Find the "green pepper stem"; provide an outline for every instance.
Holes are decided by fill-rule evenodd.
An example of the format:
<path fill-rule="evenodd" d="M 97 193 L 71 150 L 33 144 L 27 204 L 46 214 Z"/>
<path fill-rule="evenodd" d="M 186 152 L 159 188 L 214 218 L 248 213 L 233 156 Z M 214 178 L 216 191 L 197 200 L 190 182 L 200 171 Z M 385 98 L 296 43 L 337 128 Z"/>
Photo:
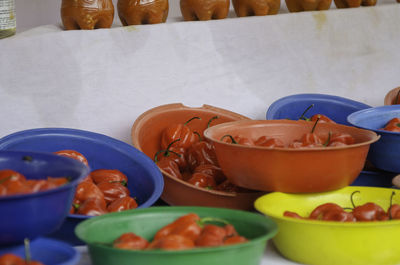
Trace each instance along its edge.
<path fill-rule="evenodd" d="M 167 149 L 158 151 L 155 155 L 154 160 L 157 164 L 158 161 L 159 163 L 158 156 L 160 153 L 164 153 L 164 156 L 169 156 L 169 154 L 170 152 L 175 154 L 180 157 L 181 157 L 181 155 L 173 151 L 169 150 L 173 144 L 181 140 L 180 138 L 178 139 L 177 139 L 171 142 L 167 147 Z"/>
<path fill-rule="evenodd" d="M 190 122 L 195 119 L 201 120 L 201 118 L 199 117 L 194 117 L 190 119 L 183 124 L 186 125 Z"/>
<path fill-rule="evenodd" d="M 197 221 L 197 222 L 200 227 L 205 227 L 203 226 L 207 223 L 213 222 L 214 223 L 221 223 L 225 225 L 229 225 L 230 223 L 227 221 L 223 219 L 211 217 L 204 217 Z"/>
<path fill-rule="evenodd" d="M 319 115 L 315 123 L 314 124 L 313 129 L 312 127 L 311 133 L 314 133 L 316 127 L 320 119 Z"/>
<path fill-rule="evenodd" d="M 352 192 L 352 193 L 350 197 L 351 203 L 354 209 L 356 207 L 353 199 L 354 194 L 359 193 L 361 192 L 359 191 L 356 191 Z"/>
<path fill-rule="evenodd" d="M 393 198 L 395 194 L 395 192 L 393 191 L 390 198 L 390 205 L 388 210 L 389 214 L 389 220 L 392 220 L 393 216 L 392 218 L 391 208 L 392 209 L 393 202 Z"/>
<path fill-rule="evenodd" d="M 231 140 L 233 144 L 238 144 L 234 138 L 230 135 L 227 134 L 227 135 L 222 136 L 220 140 L 222 141 L 225 137 L 229 137 Z"/>
<path fill-rule="evenodd" d="M 323 144 L 325 147 L 328 146 L 329 143 L 331 138 L 332 133 L 333 132 L 329 131 L 327 141 Z"/>
<path fill-rule="evenodd" d="M 26 264 L 29 264 L 31 261 L 30 244 L 30 242 L 28 238 L 25 238 L 24 241 L 25 254 L 25 258 Z"/>
<path fill-rule="evenodd" d="M 219 116 L 215 116 L 213 117 L 209 120 L 207 124 L 207 128 L 209 128 L 212 121 L 219 118 Z"/>
<path fill-rule="evenodd" d="M 309 119 L 304 116 L 310 109 L 314 107 L 314 104 L 311 104 L 310 106 L 306 108 L 306 109 L 299 118 L 299 120 L 304 120 L 308 121 Z"/>
<path fill-rule="evenodd" d="M 202 138 L 199 132 L 195 131 L 193 133 L 197 135 L 199 138 L 200 143 L 202 140 Z"/>

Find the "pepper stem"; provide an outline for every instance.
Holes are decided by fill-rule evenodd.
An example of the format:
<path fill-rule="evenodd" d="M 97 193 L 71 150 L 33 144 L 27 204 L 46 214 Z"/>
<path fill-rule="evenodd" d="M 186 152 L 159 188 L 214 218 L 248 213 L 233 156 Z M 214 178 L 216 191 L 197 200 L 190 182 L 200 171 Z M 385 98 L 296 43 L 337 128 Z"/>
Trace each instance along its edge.
<path fill-rule="evenodd" d="M 311 133 L 314 133 L 316 127 L 320 119 L 320 117 L 319 115 L 315 123 L 314 124 L 313 129 L 312 127 Z"/>
<path fill-rule="evenodd" d="M 209 128 L 212 121 L 219 118 L 219 116 L 215 116 L 213 117 L 209 120 L 207 124 L 207 128 Z"/>
<path fill-rule="evenodd" d="M 230 223 L 227 221 L 223 219 L 211 217 L 204 217 L 197 221 L 197 222 L 200 227 L 205 227 L 203 226 L 207 223 L 213 222 L 211 223 L 221 223 L 225 225 L 229 225 Z"/>
<path fill-rule="evenodd" d="M 300 120 L 304 120 L 308 121 L 309 119 L 304 116 L 310 109 L 314 107 L 314 104 L 311 104 L 310 106 L 306 108 L 306 109 L 302 114 L 299 119 Z"/>
<path fill-rule="evenodd" d="M 359 191 L 355 191 L 353 192 L 352 193 L 350 198 L 353 208 L 355 208 L 356 207 L 353 199 L 354 194 L 359 193 L 361 192 Z"/>
<path fill-rule="evenodd" d="M 164 156 L 169 156 L 169 153 L 173 153 L 177 155 L 179 157 L 181 157 L 181 155 L 173 151 L 169 150 L 173 144 L 181 140 L 180 138 L 178 139 L 177 139 L 173 141 L 169 144 L 165 150 L 161 150 L 157 152 L 156 153 L 154 159 L 155 162 L 157 163 L 159 161 L 158 156 L 160 153 L 164 153 Z"/>
<path fill-rule="evenodd" d="M 11 175 L 9 176 L 4 178 L 0 180 L 0 184 L 4 183 L 5 182 L 13 177 L 13 175 Z"/>
<path fill-rule="evenodd" d="M 393 198 L 395 194 L 395 192 L 393 191 L 390 198 L 390 205 L 388 210 L 389 214 L 389 220 L 392 220 L 393 216 L 392 218 L 391 208 L 392 209 L 393 202 Z"/>
<path fill-rule="evenodd" d="M 333 132 L 329 131 L 327 141 L 322 145 L 326 147 L 326 145 L 327 147 L 329 143 L 331 138 L 332 133 Z"/>
<path fill-rule="evenodd" d="M 25 258 L 26 264 L 30 264 L 31 260 L 30 246 L 30 242 L 28 238 L 25 238 L 24 241 L 25 254 Z"/>
<path fill-rule="evenodd" d="M 193 133 L 197 135 L 199 138 L 200 143 L 202 140 L 202 138 L 199 132 L 195 131 Z"/>
<path fill-rule="evenodd" d="M 233 144 L 238 144 L 234 138 L 230 135 L 225 135 L 223 136 L 222 136 L 220 140 L 222 141 L 225 137 L 229 137 L 231 140 Z"/>
<path fill-rule="evenodd" d="M 201 120 L 201 118 L 196 116 L 197 117 L 194 117 L 185 122 L 184 125 L 186 125 L 190 122 L 195 119 L 197 119 Z"/>

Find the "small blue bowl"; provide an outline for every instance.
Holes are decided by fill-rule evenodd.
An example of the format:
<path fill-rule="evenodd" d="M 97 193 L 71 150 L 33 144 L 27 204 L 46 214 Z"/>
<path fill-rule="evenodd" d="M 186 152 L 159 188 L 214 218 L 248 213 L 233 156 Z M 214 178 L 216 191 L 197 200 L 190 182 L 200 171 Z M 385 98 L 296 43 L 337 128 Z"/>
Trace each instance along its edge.
<path fill-rule="evenodd" d="M 158 200 L 162 193 L 164 184 L 162 175 L 160 171 L 153 161 L 143 153 L 132 146 L 120 141 L 104 135 L 86 131 L 64 128 L 42 128 L 23 131 L 12 134 L 0 139 L 0 150 L 32 150 L 49 152 L 53 152 L 65 149 L 70 149 L 75 150 L 83 154 L 87 159 L 92 170 L 101 169 L 118 169 L 128 176 L 128 188 L 131 192 L 131 196 L 136 198 L 138 203 L 138 208 L 146 208 L 151 206 Z M 76 225 L 90 217 L 86 216 L 69 214 L 66 221 L 60 229 L 50 236 L 67 242 L 74 245 L 80 245 L 84 243 L 74 235 L 74 230 Z"/>
<path fill-rule="evenodd" d="M 400 117 L 400 105 L 391 105 L 385 106 L 371 108 L 355 112 L 348 116 L 348 122 L 357 127 L 373 131 L 380 135 L 380 139 L 375 143 L 371 145 L 368 155 L 368 160 L 376 167 L 383 170 L 398 173 L 400 173 L 400 133 L 381 130 L 390 120 L 396 117 Z"/>
<path fill-rule="evenodd" d="M 273 103 L 272 103 L 267 112 L 266 117 L 267 120 L 285 119 L 298 120 L 306 109 L 313 104 L 315 105 L 304 115 L 309 118 L 316 114 L 321 114 L 325 115 L 337 123 L 346 125 L 350 125 L 347 120 L 347 116 L 352 113 L 364 109 L 372 107 L 360 102 L 337 96 L 322 94 L 297 94 L 281 98 Z"/>
<path fill-rule="evenodd" d="M 83 178 L 88 175 L 90 169 L 80 162 L 68 158 L 46 153 L 40 153 L 24 151 L 0 151 L 0 169 L 10 169 L 20 173 L 28 179 L 45 179 L 49 176 L 54 177 L 70 177 L 70 182 L 65 185 L 49 190 L 30 194 L 4 196 L 0 197 L 0 246 L 20 243 L 26 238 L 33 238 L 51 233 L 58 229 L 63 223 L 69 212 L 77 184 Z"/>
<path fill-rule="evenodd" d="M 39 261 L 46 265 L 73 265 L 78 264 L 81 256 L 78 250 L 75 249 L 71 246 L 63 242 L 57 241 L 52 239 L 44 238 L 38 238 L 30 242 L 30 251 L 32 260 Z M 24 245 L 19 245 L 5 248 L 0 248 L 0 256 L 7 253 L 11 253 L 19 256 L 25 259 L 25 250 Z"/>

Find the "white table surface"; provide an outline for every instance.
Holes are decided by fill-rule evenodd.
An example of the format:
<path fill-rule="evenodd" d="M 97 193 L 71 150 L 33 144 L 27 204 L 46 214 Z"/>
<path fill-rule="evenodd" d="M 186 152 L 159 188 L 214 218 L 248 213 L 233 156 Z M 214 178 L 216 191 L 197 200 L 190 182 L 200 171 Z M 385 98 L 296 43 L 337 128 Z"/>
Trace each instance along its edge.
<path fill-rule="evenodd" d="M 98 132 L 130 143 L 130 128 L 137 117 L 146 110 L 162 104 L 181 102 L 189 106 L 213 105 L 234 111 L 255 119 L 264 119 L 268 106 L 281 97 L 298 93 L 324 93 L 347 97 L 374 106 L 383 105 L 384 95 L 391 89 L 400 85 L 400 5 L 388 1 L 378 6 L 320 12 L 307 12 L 263 17 L 241 18 L 231 18 L 219 21 L 193 22 L 170 21 L 166 24 L 129 27 L 121 27 L 116 24 L 112 29 L 89 31 L 63 31 L 58 23 L 20 30 L 17 35 L 0 41 L 0 137 L 21 130 L 42 127 L 68 127 Z M 261 264 L 295 264 L 283 258 L 269 245 Z M 86 249 L 83 247 L 81 265 L 89 265 Z"/>

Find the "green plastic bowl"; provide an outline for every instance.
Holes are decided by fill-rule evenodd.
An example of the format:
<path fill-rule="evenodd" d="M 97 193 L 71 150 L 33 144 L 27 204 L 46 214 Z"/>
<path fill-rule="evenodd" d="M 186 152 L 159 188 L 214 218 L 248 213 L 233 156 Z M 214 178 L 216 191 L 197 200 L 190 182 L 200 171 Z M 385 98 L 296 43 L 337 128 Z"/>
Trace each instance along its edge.
<path fill-rule="evenodd" d="M 88 245 L 89 252 L 93 265 L 107 265 L 111 264 L 126 265 L 138 264 L 155 265 L 161 264 L 166 265 L 220 265 L 224 264 L 235 265 L 255 265 L 260 264 L 266 245 L 267 241 L 277 234 L 277 225 L 269 218 L 256 213 L 220 208 L 198 207 L 167 207 L 154 207 L 104 215 L 87 220 L 79 224 L 75 230 L 75 234 Z M 181 216 L 189 213 L 195 213 L 202 217 L 211 217 L 222 218 L 234 225 L 239 234 L 251 239 L 245 243 L 234 245 L 209 248 L 199 248 L 188 250 L 176 251 L 154 250 L 125 250 L 113 248 L 110 244 L 122 234 L 128 232 L 133 232 L 151 241 L 156 232 L 161 228 Z"/>

